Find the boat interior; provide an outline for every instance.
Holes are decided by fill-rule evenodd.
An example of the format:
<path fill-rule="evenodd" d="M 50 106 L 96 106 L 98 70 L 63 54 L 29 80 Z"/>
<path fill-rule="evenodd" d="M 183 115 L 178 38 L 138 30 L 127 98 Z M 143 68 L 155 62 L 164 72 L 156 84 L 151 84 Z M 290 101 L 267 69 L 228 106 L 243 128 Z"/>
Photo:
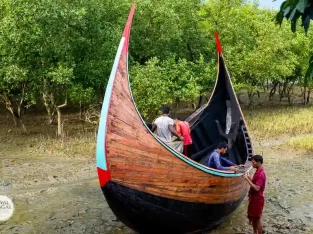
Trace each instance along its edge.
<path fill-rule="evenodd" d="M 203 163 L 216 147 L 218 143 L 223 141 L 228 144 L 228 152 L 224 157 L 239 165 L 240 164 L 245 164 L 247 160 L 252 157 L 252 150 L 251 141 L 244 123 L 242 115 L 225 66 L 224 61 L 222 56 L 219 57 L 219 72 L 217 82 L 209 103 L 203 111 L 199 115 L 195 117 L 196 119 L 191 126 L 191 135 L 193 140 L 192 153 L 191 158 L 199 163 Z"/>
<path fill-rule="evenodd" d="M 241 112 L 240 108 L 238 103 L 228 74 L 225 66 L 223 57 L 219 54 L 219 71 L 216 85 L 210 100 L 207 106 L 191 119 L 189 119 L 191 126 L 191 135 L 193 142 L 191 159 L 203 165 L 205 161 L 216 148 L 218 144 L 223 141 L 228 144 L 228 148 L 227 153 L 223 156 L 238 165 L 243 164 L 251 160 L 252 154 L 252 149 L 251 140 L 248 134 Z M 146 122 L 146 125 L 151 129 L 151 123 Z"/>

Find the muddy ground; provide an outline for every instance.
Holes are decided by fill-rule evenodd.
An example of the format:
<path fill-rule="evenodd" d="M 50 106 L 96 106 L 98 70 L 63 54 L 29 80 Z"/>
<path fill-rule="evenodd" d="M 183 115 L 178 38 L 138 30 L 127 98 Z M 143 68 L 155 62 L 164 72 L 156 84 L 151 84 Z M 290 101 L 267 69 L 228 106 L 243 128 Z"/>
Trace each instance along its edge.
<path fill-rule="evenodd" d="M 12 198 L 15 205 L 15 212 L 12 218 L 6 222 L 0 222 L 0 233 L 95 233 L 131 234 L 135 233 L 117 221 L 104 199 L 98 183 L 95 163 L 94 144 L 95 136 L 94 127 L 80 123 L 72 126 L 69 119 L 66 126 L 67 132 L 63 140 L 59 140 L 54 136 L 55 126 L 44 125 L 41 121 L 37 122 L 30 118 L 27 124 L 30 130 L 30 134 L 21 134 L 19 129 L 12 127 L 11 119 L 4 115 L 0 119 L 0 158 L 1 162 L 0 181 L 0 195 L 6 195 Z M 312 178 L 313 156 L 308 152 L 286 148 L 283 144 L 290 136 L 284 136 L 274 139 L 253 139 L 256 153 L 263 153 L 265 161 L 264 165 L 268 176 L 268 181 L 266 191 L 266 201 L 263 219 L 266 233 L 313 233 L 313 182 Z M 246 218 L 247 199 L 246 198 L 239 208 L 228 220 L 210 233 L 220 234 L 243 233 L 252 233 Z"/>

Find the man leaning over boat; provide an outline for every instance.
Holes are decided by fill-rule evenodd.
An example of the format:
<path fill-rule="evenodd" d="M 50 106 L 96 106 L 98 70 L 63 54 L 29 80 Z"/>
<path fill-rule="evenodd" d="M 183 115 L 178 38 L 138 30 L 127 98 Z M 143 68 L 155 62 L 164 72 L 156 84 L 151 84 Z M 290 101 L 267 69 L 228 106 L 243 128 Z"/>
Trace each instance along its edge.
<path fill-rule="evenodd" d="M 180 141 L 184 141 L 184 137 L 178 134 L 175 129 L 174 126 L 174 121 L 173 119 L 169 117 L 170 109 L 170 107 L 166 106 L 162 108 L 162 116 L 158 117 L 152 124 L 151 132 L 152 131 L 153 133 L 156 129 L 157 133 L 157 136 L 164 142 L 168 144 L 172 142 L 172 135 L 176 136 Z"/>
<path fill-rule="evenodd" d="M 226 159 L 221 156 L 222 155 L 226 154 L 227 150 L 227 144 L 224 142 L 220 142 L 217 147 L 216 150 L 213 151 L 210 156 L 204 163 L 205 166 L 215 169 L 221 170 L 225 170 L 238 171 L 239 167 L 235 164 L 229 160 Z"/>
<path fill-rule="evenodd" d="M 190 126 L 188 122 L 186 121 L 182 121 L 180 117 L 178 116 L 177 115 L 174 119 L 176 130 L 177 133 L 182 135 L 184 139 L 183 143 L 184 145 L 184 147 L 183 152 L 185 156 L 190 157 L 191 157 L 192 149 L 192 139 L 190 130 Z"/>

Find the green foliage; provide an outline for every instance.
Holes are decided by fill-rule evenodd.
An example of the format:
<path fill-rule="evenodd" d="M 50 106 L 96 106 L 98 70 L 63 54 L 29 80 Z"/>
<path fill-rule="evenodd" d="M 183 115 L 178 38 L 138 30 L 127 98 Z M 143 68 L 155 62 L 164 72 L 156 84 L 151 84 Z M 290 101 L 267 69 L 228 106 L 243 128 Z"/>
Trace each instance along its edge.
<path fill-rule="evenodd" d="M 175 59 L 171 58 L 162 62 L 156 58 L 153 58 L 144 65 L 138 64 L 134 66 L 130 74 L 131 76 L 131 82 L 133 89 L 134 98 L 139 109 L 144 117 L 148 117 L 150 113 L 153 114 L 165 104 L 171 104 L 176 100 L 190 102 L 196 99 L 200 94 L 201 87 L 197 83 L 197 77 L 195 76 L 195 72 L 190 69 L 194 65 L 192 62 L 188 62 L 184 59 L 176 62 Z"/>
<path fill-rule="evenodd" d="M 136 13 L 132 29 L 130 49 L 133 59 L 143 65 L 146 62 L 153 57 L 157 57 L 163 60 L 173 57 L 178 58 L 184 58 L 189 61 L 195 61 L 199 58 L 201 53 L 209 53 L 204 46 L 209 40 L 205 35 L 199 23 L 202 19 L 198 13 L 201 5 L 201 0 L 153 0 L 149 1 L 143 0 L 137 1 Z"/>
<path fill-rule="evenodd" d="M 282 3 L 279 11 L 276 16 L 276 23 L 277 21 L 281 26 L 284 19 L 285 18 L 291 22 L 291 28 L 292 32 L 296 32 L 297 23 L 299 18 L 301 17 L 301 25 L 304 29 L 306 34 L 307 34 L 310 24 L 311 20 L 313 20 L 313 6 L 312 1 L 308 0 L 287 0 Z M 305 76 L 305 83 L 307 83 L 309 78 L 313 77 L 313 55 L 312 55 L 309 61 L 308 69 L 307 70 Z"/>
<path fill-rule="evenodd" d="M 313 6 L 311 1 L 309 0 L 288 0 L 286 1 L 285 1 L 281 4 L 280 11 L 277 13 L 276 18 L 277 23 L 282 24 L 284 18 L 285 18 L 291 22 L 291 29 L 294 33 L 296 31 L 297 23 L 299 18 L 301 17 L 302 24 L 301 25 L 304 29 L 307 34 L 310 24 L 310 20 L 313 20 Z"/>
<path fill-rule="evenodd" d="M 251 96 L 267 83 L 278 83 L 286 86 L 295 84 L 311 86 L 312 81 L 305 78 L 305 74 L 313 74 L 313 56 L 310 61 L 310 66 L 306 63 L 313 52 L 312 34 L 290 33 L 290 25 L 294 31 L 301 22 L 296 21 L 302 16 L 302 25 L 307 32 L 312 14 L 312 6 L 308 0 L 285 1 L 279 14 L 273 11 L 259 9 L 256 4 L 248 4 L 243 0 L 213 0 L 209 1 L 193 0 L 138 0 L 130 40 L 129 64 L 131 84 L 137 106 L 145 118 L 154 115 L 163 104 L 170 104 L 174 106 L 180 102 L 197 103 L 198 96 L 205 96 L 212 90 L 216 77 L 217 67 L 214 31 L 219 33 L 227 66 L 237 92 L 247 91 Z M 1 0 L 0 5 L 0 98 L 7 104 L 26 101 L 25 105 L 31 105 L 37 102 L 42 102 L 51 114 L 68 99 L 75 105 L 86 106 L 99 103 L 103 98 L 105 87 L 109 77 L 120 38 L 132 1 L 126 0 L 71 0 L 33 0 L 21 1 Z M 281 25 L 284 17 L 292 21 L 278 27 L 272 22 L 275 17 Z"/>

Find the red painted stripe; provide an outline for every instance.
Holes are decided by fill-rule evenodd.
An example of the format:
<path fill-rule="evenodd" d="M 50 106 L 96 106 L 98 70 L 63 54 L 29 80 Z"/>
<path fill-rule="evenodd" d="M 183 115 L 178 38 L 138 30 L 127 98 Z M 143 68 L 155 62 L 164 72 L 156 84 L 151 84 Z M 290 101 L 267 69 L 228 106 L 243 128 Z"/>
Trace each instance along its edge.
<path fill-rule="evenodd" d="M 217 32 L 213 33 L 215 34 L 216 44 L 217 49 L 218 53 L 222 53 L 222 49 L 218 34 Z"/>
<path fill-rule="evenodd" d="M 110 179 L 111 181 L 111 176 L 109 171 L 107 170 L 102 170 L 101 168 L 97 167 L 97 171 L 100 185 L 102 188 Z"/>
<path fill-rule="evenodd" d="M 134 2 L 131 8 L 131 11 L 130 11 L 128 19 L 124 29 L 124 31 L 122 35 L 122 37 L 125 37 L 125 42 L 123 50 L 123 54 L 127 53 L 128 51 L 129 41 L 131 26 L 135 10 L 136 5 Z"/>

